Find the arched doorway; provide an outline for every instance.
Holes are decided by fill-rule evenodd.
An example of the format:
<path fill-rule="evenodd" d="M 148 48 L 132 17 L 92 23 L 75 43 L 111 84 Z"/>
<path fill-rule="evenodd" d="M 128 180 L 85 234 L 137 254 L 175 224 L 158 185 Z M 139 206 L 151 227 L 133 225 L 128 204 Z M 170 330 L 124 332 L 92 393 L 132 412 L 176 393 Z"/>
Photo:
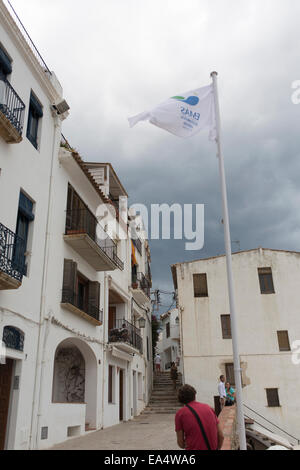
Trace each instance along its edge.
<path fill-rule="evenodd" d="M 96 427 L 97 423 L 97 361 L 94 353 L 88 344 L 81 340 L 74 338 L 69 338 L 58 345 L 55 353 L 52 395 L 52 401 L 55 403 L 64 403 L 68 404 L 81 403 L 86 403 L 86 420 L 85 424 L 92 428 Z"/>

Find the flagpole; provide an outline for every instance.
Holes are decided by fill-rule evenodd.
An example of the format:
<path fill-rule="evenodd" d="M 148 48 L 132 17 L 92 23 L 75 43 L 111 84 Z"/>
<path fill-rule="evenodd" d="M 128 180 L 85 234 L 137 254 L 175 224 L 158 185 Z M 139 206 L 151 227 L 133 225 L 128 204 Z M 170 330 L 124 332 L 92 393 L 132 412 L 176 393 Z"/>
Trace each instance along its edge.
<path fill-rule="evenodd" d="M 217 136 L 216 140 L 218 151 L 219 166 L 221 185 L 223 210 L 224 233 L 226 256 L 228 286 L 229 298 L 231 321 L 232 339 L 234 362 L 234 370 L 236 390 L 236 396 L 237 414 L 240 448 L 242 450 L 247 450 L 245 423 L 244 419 L 242 391 L 241 370 L 239 351 L 238 340 L 237 315 L 236 313 L 232 267 L 232 257 L 230 231 L 228 206 L 224 160 L 221 142 L 221 126 L 219 100 L 217 81 L 217 72 L 212 72 L 211 75 L 213 83 L 216 120 Z"/>

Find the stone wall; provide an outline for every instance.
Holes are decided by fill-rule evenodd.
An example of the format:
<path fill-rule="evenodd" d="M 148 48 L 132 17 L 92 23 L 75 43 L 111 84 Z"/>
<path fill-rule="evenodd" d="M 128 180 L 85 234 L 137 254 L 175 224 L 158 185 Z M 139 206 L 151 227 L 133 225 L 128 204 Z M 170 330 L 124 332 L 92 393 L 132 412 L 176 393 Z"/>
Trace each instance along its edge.
<path fill-rule="evenodd" d="M 223 445 L 221 449 L 223 451 L 234 450 L 238 450 L 239 446 L 238 438 L 236 430 L 236 406 L 230 407 L 224 407 L 218 418 L 219 418 L 220 423 L 224 436 L 224 441 Z"/>

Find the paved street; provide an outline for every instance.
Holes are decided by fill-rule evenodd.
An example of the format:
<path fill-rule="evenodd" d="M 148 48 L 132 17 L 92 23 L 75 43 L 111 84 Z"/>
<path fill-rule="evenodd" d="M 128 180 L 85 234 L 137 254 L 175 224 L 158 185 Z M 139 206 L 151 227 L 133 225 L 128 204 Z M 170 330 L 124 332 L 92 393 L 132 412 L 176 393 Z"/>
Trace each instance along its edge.
<path fill-rule="evenodd" d="M 120 424 L 104 430 L 90 433 L 85 436 L 69 440 L 62 444 L 55 446 L 52 450 L 149 450 L 178 450 L 174 428 L 174 415 L 170 414 L 153 414 L 141 416 L 132 421 Z"/>

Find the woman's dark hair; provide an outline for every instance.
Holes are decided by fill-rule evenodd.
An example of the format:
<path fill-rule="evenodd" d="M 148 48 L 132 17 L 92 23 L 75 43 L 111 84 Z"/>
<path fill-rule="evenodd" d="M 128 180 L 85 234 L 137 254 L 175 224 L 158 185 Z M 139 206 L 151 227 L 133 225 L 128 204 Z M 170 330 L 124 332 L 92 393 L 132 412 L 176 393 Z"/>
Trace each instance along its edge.
<path fill-rule="evenodd" d="M 195 400 L 196 394 L 197 393 L 193 386 L 187 385 L 183 385 L 178 391 L 178 399 L 181 404 L 188 404 L 193 401 Z"/>

